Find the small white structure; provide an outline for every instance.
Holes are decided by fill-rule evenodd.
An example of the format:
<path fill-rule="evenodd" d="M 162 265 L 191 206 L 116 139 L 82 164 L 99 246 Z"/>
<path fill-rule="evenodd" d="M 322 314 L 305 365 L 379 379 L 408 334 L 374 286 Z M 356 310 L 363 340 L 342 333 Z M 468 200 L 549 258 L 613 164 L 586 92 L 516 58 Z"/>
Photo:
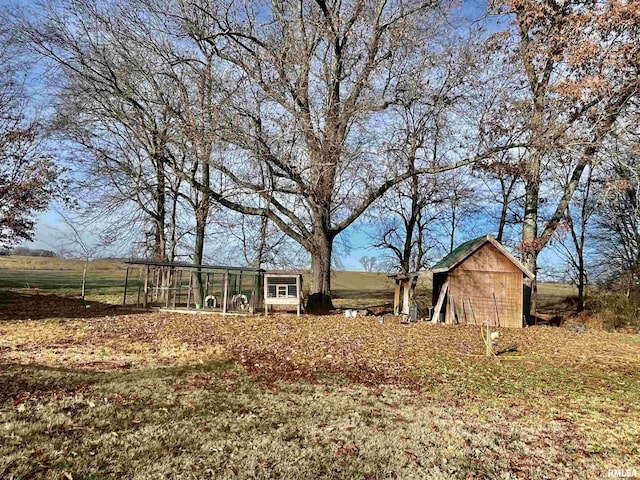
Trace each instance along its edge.
<path fill-rule="evenodd" d="M 295 305 L 297 308 L 297 314 L 300 315 L 302 303 L 302 274 L 286 274 L 264 273 L 264 298 L 265 314 L 268 313 L 270 305 Z"/>

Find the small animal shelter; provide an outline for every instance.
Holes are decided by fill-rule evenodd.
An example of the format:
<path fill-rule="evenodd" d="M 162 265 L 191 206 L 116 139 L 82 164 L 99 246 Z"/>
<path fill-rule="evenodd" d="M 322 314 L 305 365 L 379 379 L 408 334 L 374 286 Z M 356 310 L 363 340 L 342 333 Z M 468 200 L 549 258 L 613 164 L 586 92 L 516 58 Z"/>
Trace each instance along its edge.
<path fill-rule="evenodd" d="M 296 273 L 264 273 L 264 302 L 265 314 L 269 313 L 269 308 L 275 306 L 288 306 L 295 307 L 298 315 L 300 315 L 302 307 L 302 284 L 303 278 L 302 274 Z"/>
<path fill-rule="evenodd" d="M 526 311 L 524 277 L 532 279 L 534 275 L 492 236 L 486 235 L 461 244 L 441 260 L 431 269 L 433 276 L 432 302 L 434 306 L 433 317 L 434 321 L 443 321 L 448 324 L 479 325 L 486 321 L 495 327 L 521 328 L 525 325 L 524 316 Z"/>
<path fill-rule="evenodd" d="M 189 311 L 212 312 L 240 315 L 253 314 L 263 306 L 262 288 L 265 270 L 248 267 L 244 267 L 154 262 L 142 260 L 125 261 L 126 273 L 123 304 L 127 304 L 129 294 L 131 304 L 144 309 L 153 308 Z M 138 288 L 132 291 L 128 288 L 130 283 Z M 131 274 L 135 274 L 138 270 L 138 278 L 134 279 Z M 201 294 L 196 295 L 197 288 Z"/>

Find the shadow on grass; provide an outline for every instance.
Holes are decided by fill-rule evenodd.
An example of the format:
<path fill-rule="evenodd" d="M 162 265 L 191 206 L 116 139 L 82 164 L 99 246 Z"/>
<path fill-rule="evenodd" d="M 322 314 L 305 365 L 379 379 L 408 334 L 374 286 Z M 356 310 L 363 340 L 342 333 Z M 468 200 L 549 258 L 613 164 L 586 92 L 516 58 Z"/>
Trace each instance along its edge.
<path fill-rule="evenodd" d="M 10 400 L 16 403 L 33 398 L 59 398 L 82 392 L 93 386 L 104 386 L 114 381 L 124 385 L 134 385 L 138 383 L 164 379 L 172 382 L 197 374 L 209 373 L 219 375 L 228 370 L 235 368 L 236 364 L 230 360 L 223 362 L 212 362 L 183 366 L 160 367 L 130 370 L 96 370 L 60 367 L 54 367 L 30 364 L 0 364 L 0 405 Z"/>
<path fill-rule="evenodd" d="M 92 318 L 127 314 L 131 312 L 129 308 L 92 301 L 84 301 L 78 298 L 61 297 L 54 295 L 31 295 L 5 291 L 0 291 L 0 321 L 15 320 L 38 320 L 54 318 Z"/>
<path fill-rule="evenodd" d="M 79 372 L 75 370 L 35 365 L 22 365 L 0 364 L 0 405 L 10 399 L 15 403 L 32 398 L 39 398 L 45 396 L 62 396 L 82 391 L 90 385 L 100 381 L 98 372 Z"/>

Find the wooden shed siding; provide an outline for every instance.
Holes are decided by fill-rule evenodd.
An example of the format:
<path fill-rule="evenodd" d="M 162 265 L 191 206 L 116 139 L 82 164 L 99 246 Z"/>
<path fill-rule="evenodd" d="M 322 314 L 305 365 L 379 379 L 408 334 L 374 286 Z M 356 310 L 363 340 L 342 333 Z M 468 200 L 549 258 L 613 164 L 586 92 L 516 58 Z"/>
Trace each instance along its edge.
<path fill-rule="evenodd" d="M 458 323 L 473 323 L 473 317 L 478 324 L 486 320 L 490 321 L 493 326 L 499 324 L 504 327 L 522 327 L 523 279 L 522 271 L 491 244 L 486 244 L 446 275 L 449 285 L 448 296 L 452 298 Z M 447 298 L 445 320 L 448 324 L 453 321 L 453 316 L 450 308 L 452 303 Z M 438 279 L 439 284 L 443 279 Z"/>
<path fill-rule="evenodd" d="M 486 243 L 454 269 L 454 272 L 460 269 L 464 270 L 488 272 L 517 272 L 522 278 L 522 271 L 496 248 L 491 243 Z"/>
<path fill-rule="evenodd" d="M 453 299 L 458 323 L 473 323 L 474 319 L 479 324 L 486 320 L 490 321 L 493 326 L 499 324 L 504 327 L 522 327 L 522 275 L 518 272 L 483 272 L 457 269 L 449 274 L 449 294 Z M 447 309 L 445 321 L 451 323 L 453 319 L 449 308 Z"/>

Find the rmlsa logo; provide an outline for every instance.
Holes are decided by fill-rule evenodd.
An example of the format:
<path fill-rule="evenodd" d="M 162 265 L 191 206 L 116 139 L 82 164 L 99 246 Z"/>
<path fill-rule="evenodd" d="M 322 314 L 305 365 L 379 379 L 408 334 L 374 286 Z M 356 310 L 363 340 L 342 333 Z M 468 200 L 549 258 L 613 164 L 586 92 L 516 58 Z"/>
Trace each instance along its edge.
<path fill-rule="evenodd" d="M 608 469 L 608 478 L 634 478 L 638 477 L 638 470 L 635 468 L 631 468 L 627 469 Z"/>

